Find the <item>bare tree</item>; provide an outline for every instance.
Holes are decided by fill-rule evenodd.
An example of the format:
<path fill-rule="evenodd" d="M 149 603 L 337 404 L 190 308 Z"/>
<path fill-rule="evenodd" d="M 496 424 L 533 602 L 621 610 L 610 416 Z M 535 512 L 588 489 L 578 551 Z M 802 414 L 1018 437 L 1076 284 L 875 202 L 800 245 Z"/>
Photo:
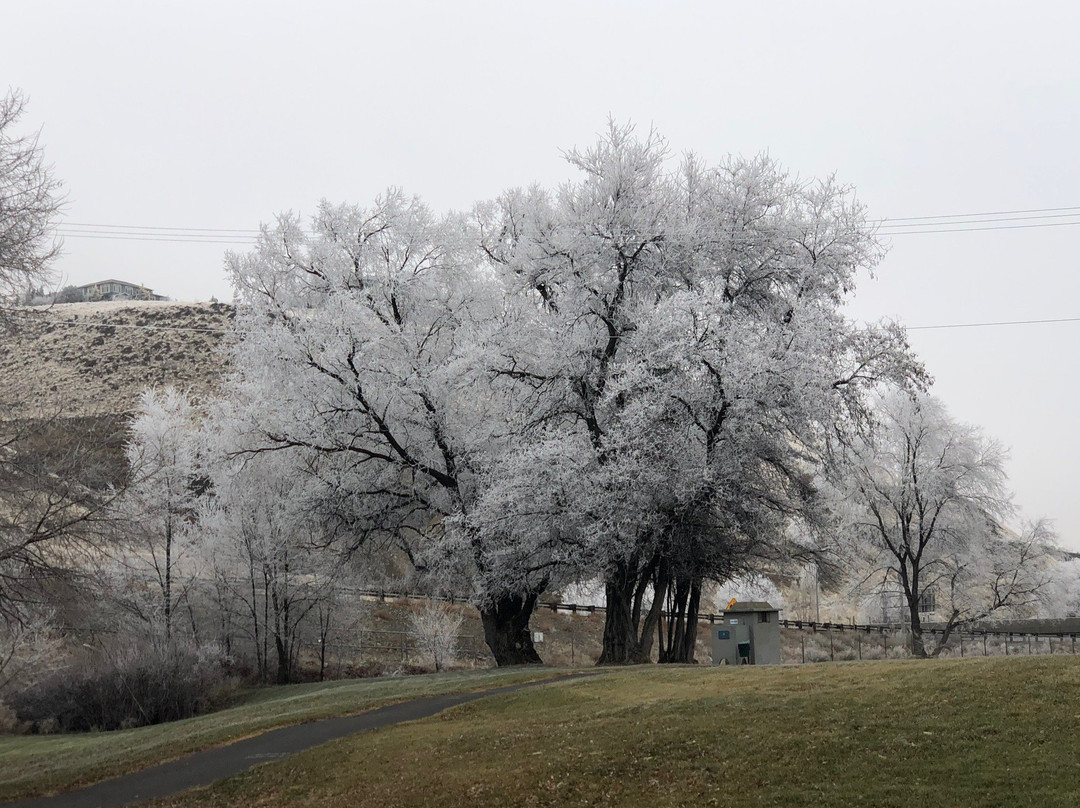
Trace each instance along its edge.
<path fill-rule="evenodd" d="M 79 581 L 86 550 L 100 539 L 122 475 L 117 449 L 116 424 L 108 419 L 70 419 L 54 417 L 0 421 L 0 622 L 22 623 L 27 613 L 56 595 L 59 588 Z M 0 411 L 8 410 L 0 401 Z"/>
<path fill-rule="evenodd" d="M 956 625 L 981 619 L 999 610 L 1033 605 L 1048 582 L 1045 551 L 1054 538 L 1046 523 L 1041 521 L 1017 534 L 1008 528 L 1005 521 L 1014 514 L 1004 469 L 1007 453 L 975 427 L 954 420 L 936 399 L 896 393 L 881 399 L 876 426 L 861 436 L 844 440 L 837 457 L 838 482 L 847 529 L 863 565 L 861 578 L 872 586 L 901 592 L 910 631 L 911 653 L 917 657 L 938 656 Z M 932 648 L 927 645 L 922 615 L 931 611 L 943 617 L 943 629 Z"/>
<path fill-rule="evenodd" d="M 60 184 L 53 175 L 51 167 L 45 163 L 37 135 L 18 135 L 14 130 L 25 110 L 26 98 L 15 90 L 0 98 L 0 314 L 5 305 L 16 301 L 28 288 L 47 285 L 50 279 L 49 264 L 59 251 L 59 243 L 52 235 L 53 226 L 61 205 L 59 194 Z"/>
<path fill-rule="evenodd" d="M 20 622 L 0 623 L 0 700 L 8 690 L 24 686 L 60 666 L 63 660 L 63 642 L 46 614 L 35 614 Z"/>

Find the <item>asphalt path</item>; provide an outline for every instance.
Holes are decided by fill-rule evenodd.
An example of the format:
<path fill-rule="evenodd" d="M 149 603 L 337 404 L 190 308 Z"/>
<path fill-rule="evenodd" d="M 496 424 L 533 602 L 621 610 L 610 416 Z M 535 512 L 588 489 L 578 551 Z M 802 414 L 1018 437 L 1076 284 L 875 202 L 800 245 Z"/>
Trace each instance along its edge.
<path fill-rule="evenodd" d="M 224 746 L 216 747 L 150 768 L 97 783 L 88 787 L 51 796 L 0 804 L 0 808 L 118 808 L 138 802 L 173 795 L 241 773 L 259 764 L 284 758 L 333 740 L 369 730 L 433 716 L 449 708 L 490 696 L 508 693 L 553 682 L 579 678 L 593 674 L 572 674 L 525 683 L 462 694 L 427 697 L 395 704 L 352 716 L 321 720 L 278 729 Z"/>

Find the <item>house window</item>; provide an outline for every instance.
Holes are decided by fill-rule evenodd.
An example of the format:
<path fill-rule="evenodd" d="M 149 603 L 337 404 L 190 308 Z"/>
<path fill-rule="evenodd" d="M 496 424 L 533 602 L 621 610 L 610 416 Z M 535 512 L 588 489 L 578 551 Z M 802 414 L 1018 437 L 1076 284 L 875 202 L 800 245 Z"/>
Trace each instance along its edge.
<path fill-rule="evenodd" d="M 758 612 L 758 623 L 766 623 L 770 622 L 770 612 Z"/>
<path fill-rule="evenodd" d="M 928 588 L 920 594 L 918 606 L 919 613 L 930 613 L 936 611 L 936 599 L 934 590 Z"/>

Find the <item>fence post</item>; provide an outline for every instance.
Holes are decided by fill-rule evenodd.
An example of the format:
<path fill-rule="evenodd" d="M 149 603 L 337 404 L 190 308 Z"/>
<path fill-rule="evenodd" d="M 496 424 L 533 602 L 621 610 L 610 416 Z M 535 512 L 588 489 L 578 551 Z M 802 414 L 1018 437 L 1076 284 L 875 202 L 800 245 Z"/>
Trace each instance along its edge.
<path fill-rule="evenodd" d="M 960 632 L 959 637 L 960 652 L 962 659 L 964 656 L 964 651 L 963 636 Z"/>
<path fill-rule="evenodd" d="M 987 634 L 984 632 L 982 637 L 983 641 L 984 656 L 988 656 L 987 641 Z"/>
<path fill-rule="evenodd" d="M 883 631 L 883 641 L 884 645 L 883 650 L 883 658 L 887 659 L 888 655 L 888 634 Z"/>
<path fill-rule="evenodd" d="M 1027 642 L 1029 656 L 1032 652 L 1031 634 L 1027 634 Z"/>
<path fill-rule="evenodd" d="M 861 641 L 861 635 L 857 634 L 857 639 L 858 657 L 860 661 L 862 660 Z"/>
<path fill-rule="evenodd" d="M 805 635 L 800 632 L 801 650 L 801 654 L 802 662 L 804 665 L 806 661 L 805 648 Z"/>
<path fill-rule="evenodd" d="M 835 661 L 834 648 L 834 641 L 833 632 L 831 631 L 829 632 L 830 646 L 830 661 Z"/>
<path fill-rule="evenodd" d="M 1009 641 L 1011 638 L 1011 634 L 1006 634 L 1004 643 L 1005 651 L 1005 656 L 1009 657 Z"/>

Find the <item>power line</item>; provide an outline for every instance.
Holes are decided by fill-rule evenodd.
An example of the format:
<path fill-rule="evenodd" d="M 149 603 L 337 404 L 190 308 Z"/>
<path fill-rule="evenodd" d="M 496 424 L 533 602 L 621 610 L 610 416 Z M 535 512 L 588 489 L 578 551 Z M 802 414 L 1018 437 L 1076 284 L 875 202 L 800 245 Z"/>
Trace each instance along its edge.
<path fill-rule="evenodd" d="M 905 329 L 909 331 L 919 330 L 986 327 L 1008 326 L 1042 324 L 1063 323 L 1080 322 L 1080 317 L 1068 318 L 1040 319 L 1033 320 L 988 322 L 970 323 L 944 324 L 920 326 L 909 326 Z"/>
<path fill-rule="evenodd" d="M 902 217 L 874 219 L 867 222 L 889 231 L 887 235 L 908 235 L 1066 226 L 1080 224 L 1080 221 L 1050 222 L 1043 220 L 1080 217 L 1080 206 L 999 211 L 914 217 Z M 77 222 L 66 222 L 57 229 L 58 234 L 70 238 L 81 238 L 231 245 L 251 243 L 262 231 L 258 229 L 236 229 L 125 225 Z M 1019 225 L 1003 225 L 998 223 L 1035 220 L 1035 224 Z M 954 227 L 954 225 L 983 225 L 991 225 L 986 227 Z"/>
<path fill-rule="evenodd" d="M 257 234 L 261 231 L 257 228 L 251 229 L 233 229 L 203 228 L 152 226 L 122 225 L 72 222 L 65 222 L 63 226 L 70 227 L 95 228 L 109 228 L 139 230 L 170 231 L 180 231 L 226 233 Z"/>
<path fill-rule="evenodd" d="M 963 219 L 937 222 L 923 221 L 911 223 L 903 223 L 889 224 L 887 219 L 878 229 L 891 228 L 907 228 L 927 226 L 947 226 L 967 224 L 984 224 L 1016 221 L 1073 218 L 1080 216 L 1080 212 L 1075 213 L 1068 213 L 1045 215 L 1000 217 L 996 218 L 983 218 Z"/>
<path fill-rule="evenodd" d="M 919 217 L 888 217 L 873 221 L 878 222 L 920 221 L 924 220 L 945 219 L 972 217 L 1001 216 L 1019 214 L 1042 213 L 1054 213 L 1064 211 L 1080 211 L 1080 206 L 1064 207 L 1000 211 L 973 213 L 939 215 Z"/>
<path fill-rule="evenodd" d="M 80 238 L 131 241 L 200 244 L 227 246 L 242 246 L 254 245 L 256 241 L 255 237 L 236 237 L 232 240 L 226 240 L 219 237 L 184 237 L 178 234 L 174 237 L 167 235 L 103 234 L 76 233 L 57 231 L 63 238 Z M 890 237 L 922 234 L 953 233 L 1042 228 L 1080 225 L 1080 220 L 1069 222 L 1051 222 L 1023 225 L 998 225 L 986 227 L 969 227 L 915 230 L 900 230 L 884 232 L 882 235 Z M 987 220 L 988 223 L 995 220 Z"/>
<path fill-rule="evenodd" d="M 184 243 L 220 245 L 252 245 L 256 242 L 253 237 L 242 238 L 238 236 L 236 240 L 223 240 L 219 238 L 181 237 L 141 235 L 73 233 L 58 231 L 58 235 L 64 238 L 81 238 L 128 241 Z"/>
<path fill-rule="evenodd" d="M 974 232 L 980 231 L 1026 229 L 1048 227 L 1055 227 L 1075 225 L 1080 225 L 1080 221 L 1072 222 L 1058 222 L 1024 225 L 1010 225 L 986 227 L 978 227 L 943 229 L 900 231 L 886 233 L 887 236 L 909 235 L 939 233 Z"/>

